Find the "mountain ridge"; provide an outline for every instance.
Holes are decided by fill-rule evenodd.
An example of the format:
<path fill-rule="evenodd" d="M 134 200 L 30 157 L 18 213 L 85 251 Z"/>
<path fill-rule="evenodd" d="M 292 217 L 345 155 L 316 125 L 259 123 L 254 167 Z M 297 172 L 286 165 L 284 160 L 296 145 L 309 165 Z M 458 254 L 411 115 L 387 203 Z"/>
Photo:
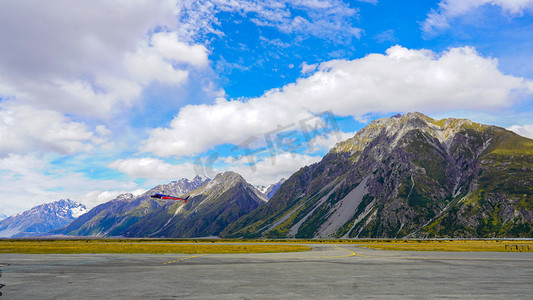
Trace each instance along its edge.
<path fill-rule="evenodd" d="M 450 119 L 435 120 L 418 112 L 375 120 L 357 133 L 354 137 L 339 143 L 318 163 L 304 167 L 290 177 L 266 205 L 230 226 L 221 234 L 226 237 L 273 237 L 329 238 L 378 237 L 388 238 L 403 237 L 533 237 L 531 208 L 533 179 L 528 171 L 533 169 L 533 141 L 499 127 L 480 124 L 464 119 Z M 479 212 L 475 222 L 462 215 L 469 205 Z M 486 229 L 489 223 L 505 224 L 506 228 Z M 500 214 L 497 207 L 504 205 L 508 211 Z M 454 217 L 461 226 L 452 227 Z M 509 216 L 510 211 L 515 216 L 512 220 Z M 486 197 L 478 197 L 482 191 Z"/>
<path fill-rule="evenodd" d="M 0 237 L 9 237 L 14 238 L 32 236 L 44 236 L 51 230 L 62 227 L 70 223 L 78 217 L 84 214 L 88 210 L 84 205 L 68 199 L 64 199 L 53 202 L 42 204 L 25 211 L 16 214 L 0 221 Z"/>
<path fill-rule="evenodd" d="M 172 201 L 156 199 L 149 197 L 155 193 L 168 192 L 173 194 L 176 190 L 176 182 L 158 186 L 136 197 L 130 194 L 121 195 L 115 200 L 99 205 L 68 226 L 53 232 L 57 234 L 89 236 L 158 237 L 198 237 L 216 235 L 229 223 L 265 203 L 260 192 L 256 190 L 238 174 L 233 172 L 225 172 L 216 176 L 212 180 L 197 178 L 194 185 L 188 185 L 189 189 L 183 196 L 189 196 L 187 203 L 180 201 Z M 184 180 L 179 182 L 189 182 Z"/>

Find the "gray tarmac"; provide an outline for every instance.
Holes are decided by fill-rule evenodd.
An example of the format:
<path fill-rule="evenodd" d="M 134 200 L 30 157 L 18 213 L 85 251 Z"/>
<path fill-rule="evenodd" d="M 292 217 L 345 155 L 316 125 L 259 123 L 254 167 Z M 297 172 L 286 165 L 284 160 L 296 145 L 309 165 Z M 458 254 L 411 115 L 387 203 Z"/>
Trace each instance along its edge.
<path fill-rule="evenodd" d="M 533 253 L 486 253 L 408 252 L 384 251 L 359 248 L 353 245 L 331 245 L 310 245 L 314 250 L 305 253 L 209 255 L 166 255 L 144 254 L 117 255 L 97 254 L 67 255 L 40 255 L 0 254 L 0 299 L 268 299 L 502 299 L 533 299 Z"/>

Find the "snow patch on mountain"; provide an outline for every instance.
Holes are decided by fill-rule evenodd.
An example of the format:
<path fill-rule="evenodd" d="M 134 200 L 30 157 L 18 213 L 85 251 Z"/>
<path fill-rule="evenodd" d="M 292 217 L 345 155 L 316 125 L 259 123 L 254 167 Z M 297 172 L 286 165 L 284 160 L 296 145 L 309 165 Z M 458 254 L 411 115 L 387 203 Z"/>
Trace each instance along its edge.
<path fill-rule="evenodd" d="M 12 237 L 39 236 L 44 236 L 51 230 L 65 226 L 80 216 L 87 212 L 87 208 L 82 204 L 68 199 L 66 200 L 60 200 L 55 202 L 43 204 L 26 211 L 18 213 L 10 217 L 0 221 L 0 237 Z"/>
<path fill-rule="evenodd" d="M 284 177 L 281 180 L 273 184 L 267 185 L 261 185 L 253 186 L 255 189 L 261 193 L 263 197 L 261 198 L 266 198 L 267 201 L 274 196 L 274 195 L 280 187 L 285 181 Z"/>

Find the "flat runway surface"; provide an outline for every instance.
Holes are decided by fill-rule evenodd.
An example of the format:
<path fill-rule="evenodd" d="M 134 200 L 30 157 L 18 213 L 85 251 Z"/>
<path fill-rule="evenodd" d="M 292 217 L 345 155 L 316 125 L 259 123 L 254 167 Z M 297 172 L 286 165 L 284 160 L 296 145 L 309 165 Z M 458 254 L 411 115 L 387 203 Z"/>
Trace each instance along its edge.
<path fill-rule="evenodd" d="M 300 253 L 266 254 L 248 254 L 168 255 L 146 254 L 110 255 L 105 254 L 49 255 L 0 254 L 0 285 L 1 299 L 227 299 L 424 299 L 432 298 L 481 299 L 533 299 L 533 253 L 509 253 L 407 252 L 371 250 L 351 245 L 311 245 L 312 251 Z"/>

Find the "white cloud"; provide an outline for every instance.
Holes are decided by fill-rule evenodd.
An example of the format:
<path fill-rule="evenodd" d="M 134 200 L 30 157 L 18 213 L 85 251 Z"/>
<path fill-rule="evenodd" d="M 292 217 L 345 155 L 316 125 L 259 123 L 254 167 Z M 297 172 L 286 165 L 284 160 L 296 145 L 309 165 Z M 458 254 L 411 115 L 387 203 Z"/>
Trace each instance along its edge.
<path fill-rule="evenodd" d="M 192 178 L 197 175 L 213 177 L 217 173 L 230 170 L 239 173 L 250 183 L 255 184 L 271 184 L 278 181 L 282 178 L 287 178 L 302 167 L 320 161 L 322 156 L 313 156 L 302 154 L 280 153 L 271 158 L 270 157 L 262 158 L 252 157 L 254 164 L 253 168 L 250 167 L 249 157 L 241 157 L 237 160 L 230 157 L 219 158 L 214 166 L 207 166 L 208 170 L 198 170 L 198 166 L 189 163 L 181 164 L 170 164 L 158 159 L 149 158 L 129 159 L 117 160 L 108 166 L 131 176 L 142 178 L 156 179 L 175 180 L 181 178 Z M 225 163 L 230 166 L 224 167 L 216 163 Z"/>
<path fill-rule="evenodd" d="M 427 15 L 427 19 L 422 24 L 422 29 L 425 34 L 430 35 L 436 34 L 440 30 L 449 28 L 449 22 L 456 18 L 467 14 L 473 10 L 485 5 L 499 6 L 507 14 L 512 15 L 510 16 L 522 15 L 525 10 L 533 8 L 533 0 L 442 0 L 438 5 L 438 9 L 436 10 L 432 9 Z"/>
<path fill-rule="evenodd" d="M 203 67 L 208 64 L 207 49 L 202 45 L 189 45 L 178 40 L 177 32 L 160 32 L 155 34 L 151 38 L 151 43 L 145 43 L 141 44 L 135 53 L 127 53 L 124 62 L 124 66 L 134 79 L 143 85 L 147 85 L 155 81 L 168 84 L 180 84 L 188 77 L 188 71 L 175 67 L 177 64 L 184 63 L 199 67 Z"/>
<path fill-rule="evenodd" d="M 207 49 L 202 45 L 189 45 L 183 42 L 179 41 L 177 32 L 160 32 L 153 35 L 151 40 L 154 48 L 157 51 L 164 57 L 173 61 L 187 63 L 196 66 L 206 66 L 208 63 Z"/>
<path fill-rule="evenodd" d="M 429 112 L 457 109 L 477 109 L 486 110 L 511 105 L 514 94 L 531 93 L 526 80 L 502 74 L 498 69 L 496 60 L 482 57 L 471 47 L 453 48 L 441 54 L 436 54 L 429 50 L 410 50 L 397 45 L 386 50 L 386 55 L 374 54 L 353 61 L 337 60 L 322 63 L 316 73 L 308 78 L 298 80 L 295 84 L 285 86 L 282 91 L 273 93 L 265 98 L 284 99 L 290 103 L 298 103 L 303 107 L 315 112 L 322 110 L 331 109 L 335 114 L 359 117 L 371 112 L 386 112 L 419 110 Z"/>
<path fill-rule="evenodd" d="M 249 138 L 257 135 L 261 136 L 270 131 L 276 129 L 276 124 L 284 126 L 312 116 L 301 108 L 287 105 L 285 101 L 273 100 L 266 100 L 258 98 L 245 102 L 235 100 L 227 101 L 220 99 L 213 105 L 190 105 L 183 107 L 171 123 L 169 128 L 157 128 L 152 130 L 150 138 L 144 141 L 140 151 L 153 153 L 160 156 L 178 156 L 191 155 L 202 152 L 217 145 L 227 143 L 240 144 Z"/>
<path fill-rule="evenodd" d="M 332 132 L 326 135 L 317 135 L 307 143 L 305 153 L 309 154 L 318 153 L 323 153 L 327 152 L 331 149 L 338 143 L 354 136 L 357 132 L 349 132 L 335 131 L 337 132 Z"/>
<path fill-rule="evenodd" d="M 524 125 L 513 125 L 507 128 L 507 129 L 512 131 L 522 136 L 527 137 L 531 139 L 533 139 L 533 124 L 528 124 Z"/>
<path fill-rule="evenodd" d="M 133 182 L 121 182 L 114 180 L 92 180 L 80 173 L 60 168 L 51 164 L 55 157 L 44 157 L 33 154 L 23 155 L 11 154 L 8 156 L 0 159 L 0 194 L 4 195 L 0 200 L 0 212 L 8 215 L 25 210 L 43 203 L 69 198 L 91 207 L 97 204 L 110 200 L 115 196 L 123 191 L 135 190 L 136 186 Z M 94 198 L 90 195 L 100 195 Z"/>
<path fill-rule="evenodd" d="M 191 105 L 183 107 L 167 128 L 157 128 L 152 130 L 149 137 L 143 144 L 140 151 L 153 153 L 159 156 L 184 156 L 202 152 L 217 145 L 228 143 L 238 145 L 254 136 L 262 136 L 280 126 L 295 124 L 317 113 L 330 110 L 334 114 L 362 119 L 367 113 L 381 113 L 415 111 L 434 113 L 456 110 L 466 110 L 487 111 L 508 107 L 522 96 L 533 93 L 530 80 L 502 74 L 498 69 L 497 60 L 480 56 L 472 47 L 453 48 L 440 54 L 427 50 L 412 50 L 397 46 L 388 49 L 385 54 L 371 54 L 363 58 L 350 61 L 336 60 L 322 63 L 314 74 L 278 89 L 266 92 L 263 96 L 245 101 L 219 99 L 214 105 Z"/>
<path fill-rule="evenodd" d="M 189 163 L 178 165 L 170 164 L 158 159 L 150 158 L 136 158 L 132 159 L 123 159 L 117 160 L 109 164 L 109 167 L 117 170 L 123 173 L 139 178 L 150 178 L 174 180 L 181 178 L 192 178 L 196 175 L 194 169 L 194 165 Z"/>
<path fill-rule="evenodd" d="M 207 66 L 207 49 L 201 45 L 190 45 L 178 40 L 176 15 L 178 11 L 177 0 L 143 1 L 74 1 L 58 0 L 52 4 L 36 1 L 0 2 L 0 34 L 4 42 L 0 50 L 0 97 L 15 99 L 20 103 L 68 114 L 105 118 L 115 116 L 124 108 L 135 104 L 145 87 L 155 82 L 167 84 L 180 84 L 186 79 L 190 68 Z M 25 24 L 20 27 L 13 24 Z M 155 29 L 162 32 L 153 33 Z"/>
<path fill-rule="evenodd" d="M 124 65 L 127 71 L 138 81 L 144 85 L 148 85 L 154 81 L 156 81 L 168 84 L 178 84 L 184 81 L 188 75 L 187 71 L 176 69 L 171 64 L 167 62 L 159 55 L 150 51 L 140 48 L 135 54 L 127 54 L 125 60 Z"/>
<path fill-rule="evenodd" d="M 133 194 L 135 196 L 143 194 L 147 190 L 143 189 L 137 189 L 133 191 L 130 190 L 126 191 L 115 191 L 117 190 L 110 191 L 104 191 L 98 190 L 90 191 L 84 194 L 77 196 L 75 201 L 82 203 L 89 209 L 90 209 L 100 204 L 105 203 L 112 200 L 117 198 L 119 195 L 129 193 Z"/>
<path fill-rule="evenodd" d="M 247 157 L 243 157 L 238 161 L 233 163 L 228 169 L 229 170 L 239 173 L 250 183 L 256 185 L 266 185 L 274 183 L 278 181 L 282 178 L 288 178 L 302 167 L 318 162 L 322 159 L 322 156 L 312 156 L 300 154 L 292 154 L 287 152 L 276 155 L 272 158 L 268 157 L 258 161 L 255 163 L 252 169 L 248 164 L 249 162 Z"/>
<path fill-rule="evenodd" d="M 305 62 L 304 61 L 301 65 L 301 73 L 302 75 L 306 75 L 311 73 L 315 71 L 318 67 L 318 64 L 308 64 Z"/>
<path fill-rule="evenodd" d="M 0 103 L 0 157 L 6 156 L 11 153 L 23 153 L 39 151 L 50 152 L 54 152 L 62 154 L 72 154 L 83 151 L 89 151 L 96 145 L 100 145 L 107 142 L 109 137 L 110 132 L 104 125 L 99 125 L 93 132 L 83 124 L 72 120 L 57 112 L 49 110 L 40 110 L 28 105 L 16 105 L 9 101 Z"/>

